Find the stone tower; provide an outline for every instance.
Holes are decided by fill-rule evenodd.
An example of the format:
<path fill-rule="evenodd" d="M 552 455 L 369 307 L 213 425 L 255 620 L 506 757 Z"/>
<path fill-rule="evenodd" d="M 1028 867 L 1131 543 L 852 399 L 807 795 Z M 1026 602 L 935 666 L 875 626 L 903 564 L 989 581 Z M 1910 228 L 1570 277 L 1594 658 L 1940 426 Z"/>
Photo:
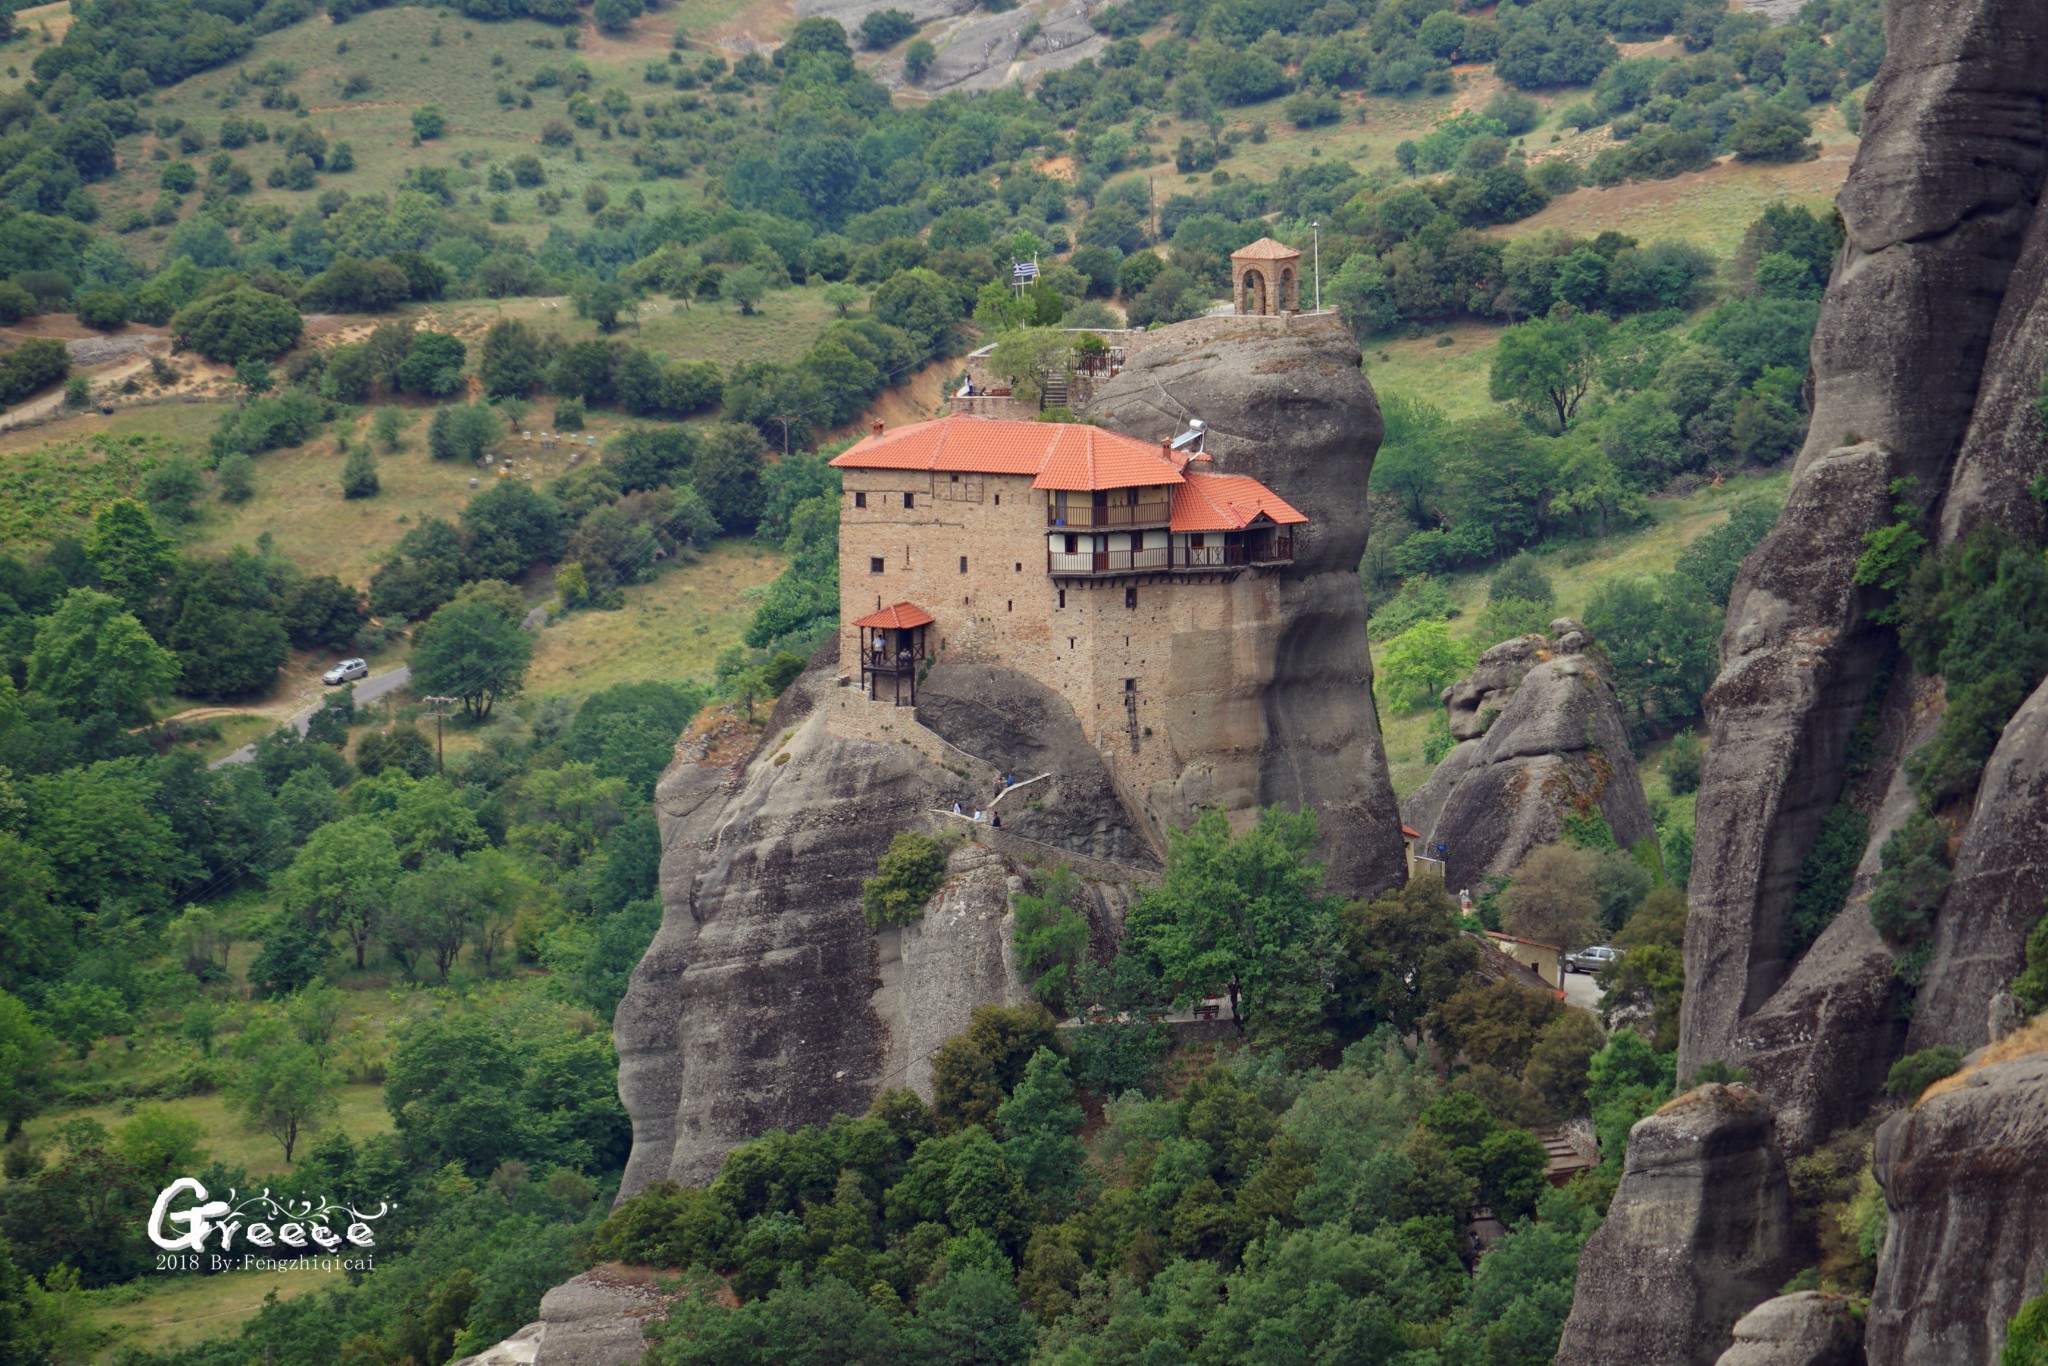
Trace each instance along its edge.
<path fill-rule="evenodd" d="M 1239 315 L 1273 315 L 1298 312 L 1301 252 L 1271 238 L 1262 238 L 1232 253 L 1233 298 Z"/>

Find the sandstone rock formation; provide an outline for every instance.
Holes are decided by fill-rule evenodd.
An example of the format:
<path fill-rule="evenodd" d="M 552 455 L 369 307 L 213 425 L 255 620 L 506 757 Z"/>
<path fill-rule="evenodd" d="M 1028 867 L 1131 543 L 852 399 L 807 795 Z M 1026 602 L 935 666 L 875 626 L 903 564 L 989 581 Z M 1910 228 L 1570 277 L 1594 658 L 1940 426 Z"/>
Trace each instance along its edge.
<path fill-rule="evenodd" d="M 2048 1050 L 1982 1066 L 1888 1121 L 1877 1132 L 1874 1169 L 1885 1194 L 1890 1219 L 1869 1311 L 1866 1344 L 1872 1366 L 1927 1362 L 1991 1362 L 1997 1359 L 2007 1325 L 2025 1300 L 2041 1293 L 2048 1264 L 2048 1201 L 2041 1196 L 2040 1172 L 2048 1168 Z M 2048 1048 L 2048 1037 L 2019 1035 L 1988 1056 Z"/>
<path fill-rule="evenodd" d="M 1125 811 L 1106 765 L 1086 740 L 1071 709 L 1054 691 L 1021 673 L 996 666 L 946 660 L 934 665 L 919 690 L 917 719 L 944 739 L 1030 786 L 1005 798 L 1001 807 L 1006 831 L 1050 846 L 1112 861 L 1144 865 L 1155 862 L 1161 852 L 1148 839 L 1146 829 Z"/>
<path fill-rule="evenodd" d="M 1151 438 L 1180 431 L 1175 400 L 1201 405 L 1222 463 L 1283 487 L 1316 522 L 1291 569 L 1265 583 L 1278 609 L 1218 630 L 1177 635 L 1169 740 L 1180 775 L 1151 793 L 1121 792 L 1058 697 L 1009 671 L 949 661 L 931 669 L 917 711 L 858 732 L 835 732 L 827 721 L 849 703 L 833 657 L 822 653 L 779 703 L 758 750 L 743 763 L 715 762 L 700 747 L 683 755 L 657 788 L 665 918 L 615 1017 L 621 1088 L 635 1136 L 621 1195 L 661 1178 L 708 1181 L 731 1146 L 759 1133 L 864 1111 L 882 1088 L 919 1084 L 936 1044 L 965 1027 L 974 1005 L 1020 999 L 1006 936 L 1015 868 L 1006 859 L 1073 862 L 1101 880 L 1086 896 L 1098 953 L 1111 945 L 1125 898 L 1115 883 L 1156 871 L 1162 825 L 1188 821 L 1201 805 L 1311 804 L 1320 812 L 1334 889 L 1356 895 L 1398 883 L 1404 870 L 1398 822 L 1371 704 L 1363 596 L 1355 572 L 1367 532 L 1364 486 L 1381 429 L 1375 401 L 1342 328 L 1232 333 L 1200 324 L 1150 335 L 1144 361 L 1107 386 L 1098 416 Z M 951 824 L 950 806 L 985 807 L 996 772 L 1053 776 L 1003 800 L 1005 827 L 953 856 L 946 885 L 918 925 L 876 935 L 860 918 L 860 887 L 900 829 Z"/>
<path fill-rule="evenodd" d="M 1719 1358 L 1715 1366 L 1863 1366 L 1862 1325 L 1846 1300 L 1809 1290 L 1768 1300 L 1738 1321 L 1733 1328 L 1733 1344 Z"/>
<path fill-rule="evenodd" d="M 1916 677 L 1870 613 L 1878 600 L 1853 578 L 1866 533 L 1895 519 L 1902 500 L 1942 548 L 1985 524 L 2039 537 L 2044 514 L 2026 488 L 2044 469 L 2035 398 L 2048 331 L 2048 13 L 2030 0 L 1891 1 L 1886 8 L 1887 58 L 1869 97 L 1860 151 L 1839 202 L 1847 240 L 1821 311 L 1809 382 L 1813 418 L 1783 516 L 1739 573 L 1722 641 L 1722 671 L 1706 702 L 1711 743 L 1698 802 L 1679 1075 L 1718 1059 L 1746 1069 L 1778 1114 L 1778 1142 L 1793 1155 L 1870 1112 L 1889 1064 L 1909 1048 L 1981 1045 L 1991 1034 L 1989 1002 L 2020 965 L 2024 934 L 2043 909 L 2048 704 L 2038 692 L 2007 725 L 1973 802 L 1945 809 L 1957 877 L 1936 917 L 1932 950 L 1912 966 L 1920 986 L 1908 1013 L 1895 951 L 1870 928 L 1866 904 L 1882 843 L 1914 806 L 1899 765 L 1941 719 L 1941 682 Z M 2048 1242 L 2032 1172 L 2039 1146 L 2039 1072 L 2008 1062 L 1887 1125 L 1876 1160 L 1893 1218 L 1877 1277 L 1865 1350 L 1872 1365 L 1993 1359 L 2009 1314 L 2038 1283 Z M 1787 947 L 1784 920 L 1821 818 L 1839 800 L 1852 800 L 1869 816 L 1870 838 L 1849 904 L 1801 958 Z M 1879 742 L 1871 770 L 1849 781 L 1846 747 L 1862 716 L 1876 717 Z M 1581 1284 L 1586 1320 L 1633 1332 L 1599 1279 Z M 1890 668 L 1894 677 L 1880 708 L 1871 711 L 1873 683 Z"/>
<path fill-rule="evenodd" d="M 1089 414 L 1124 433 L 1149 439 L 1171 439 L 1197 417 L 1207 424 L 1206 448 L 1219 472 L 1248 474 L 1277 490 L 1311 519 L 1295 548 L 1295 563 L 1278 580 L 1277 610 L 1270 621 L 1245 621 L 1221 630 L 1186 632 L 1176 639 L 1167 702 L 1177 713 L 1166 736 L 1181 764 L 1178 780 L 1132 796 L 1166 826 L 1185 825 L 1200 807 L 1309 806 L 1317 810 L 1332 887 L 1355 896 L 1398 884 L 1406 874 L 1399 825 L 1372 700 L 1366 607 L 1356 575 L 1371 520 L 1363 493 L 1383 429 L 1375 396 L 1360 370 L 1358 347 L 1342 322 L 1326 317 L 1296 319 L 1284 331 L 1270 318 L 1208 318 L 1151 333 L 1118 376 L 1096 390 Z"/>
<path fill-rule="evenodd" d="M 666 1300 L 653 1286 L 650 1272 L 608 1265 L 591 1270 L 549 1290 L 540 1301 L 540 1319 L 480 1354 L 454 1362 L 451 1366 L 637 1366 L 646 1352 L 645 1327 L 665 1315 Z"/>
<path fill-rule="evenodd" d="M 1443 692 L 1451 736 L 1459 742 L 1402 806 L 1405 823 L 1422 832 L 1425 851 L 1443 846 L 1444 876 L 1449 887 L 1478 887 L 1488 876 L 1506 876 L 1533 847 L 1558 841 L 1566 813 L 1601 814 L 1623 849 L 1656 834 L 1607 667 L 1589 648 L 1592 639 L 1578 623 L 1564 618 L 1552 623 L 1549 637 L 1531 634 L 1498 644 L 1482 654 L 1472 675 Z"/>
<path fill-rule="evenodd" d="M 1556 1358 L 1560 1366 L 1713 1366 L 1737 1320 L 1774 1293 L 1797 1266 L 1789 1187 L 1767 1104 L 1745 1087 L 1708 1084 L 1688 1093 L 1634 1126 L 1625 1169 L 1605 1222 L 1581 1251 L 1575 1300 Z"/>
<path fill-rule="evenodd" d="M 1707 702 L 1712 744 L 1699 802 L 1681 1071 L 1732 1054 L 1739 1021 L 1762 1006 L 1790 970 L 1779 933 L 1800 862 L 1842 784 L 1842 751 L 1888 639 L 1868 623 L 1866 594 L 1852 580 L 1864 533 L 1892 519 L 1892 480 L 1938 511 L 1944 542 L 1988 518 L 2026 529 L 2022 474 L 2029 467 L 2019 395 L 2037 391 L 2048 229 L 2037 207 L 2048 170 L 2048 25 L 2037 7 L 2015 0 L 1938 5 L 1893 4 L 1888 15 L 1889 56 L 1872 92 L 1860 153 L 1839 202 L 1848 240 L 1823 307 L 1813 355 L 1813 420 L 1784 516 L 1738 577 L 1723 641 L 1723 672 Z"/>

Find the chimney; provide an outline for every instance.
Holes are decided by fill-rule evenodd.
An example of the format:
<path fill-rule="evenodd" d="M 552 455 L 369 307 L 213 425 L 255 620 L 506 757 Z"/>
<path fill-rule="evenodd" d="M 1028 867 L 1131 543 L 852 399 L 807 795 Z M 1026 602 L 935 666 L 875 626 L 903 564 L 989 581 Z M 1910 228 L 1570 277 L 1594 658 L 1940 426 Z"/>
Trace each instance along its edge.
<path fill-rule="evenodd" d="M 878 437 L 884 433 L 885 427 L 885 423 L 881 420 L 876 420 L 871 423 L 871 435 Z"/>
<path fill-rule="evenodd" d="M 1162 438 L 1160 444 L 1162 457 L 1170 461 L 1174 459 L 1175 454 L 1172 443 L 1171 438 Z"/>

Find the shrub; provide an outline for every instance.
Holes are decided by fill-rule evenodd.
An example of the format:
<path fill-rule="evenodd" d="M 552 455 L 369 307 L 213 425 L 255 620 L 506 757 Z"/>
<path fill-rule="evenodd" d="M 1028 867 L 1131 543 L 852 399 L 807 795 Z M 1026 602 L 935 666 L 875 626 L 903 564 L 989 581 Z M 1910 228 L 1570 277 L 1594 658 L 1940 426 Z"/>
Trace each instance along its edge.
<path fill-rule="evenodd" d="M 367 444 L 351 448 L 345 461 L 341 481 L 343 496 L 348 499 L 360 499 L 376 495 L 380 488 L 375 460 Z"/>
<path fill-rule="evenodd" d="M 65 379 L 70 371 L 69 353 L 64 343 L 53 339 L 38 338 L 26 341 L 0 358 L 0 404 L 13 404 Z"/>
<path fill-rule="evenodd" d="M 1795 955 L 1813 943 L 1839 913 L 1849 893 L 1868 838 L 1868 823 L 1862 812 L 1847 801 L 1840 802 L 1823 817 L 1814 845 L 1803 863 L 1783 932 L 1785 951 Z"/>
<path fill-rule="evenodd" d="M 447 406 L 437 409 L 429 427 L 429 450 L 434 459 L 477 462 L 505 432 L 504 421 L 495 411 L 482 404 Z"/>
<path fill-rule="evenodd" d="M 1704 749 L 1695 731 L 1681 732 L 1673 738 L 1665 758 L 1664 771 L 1671 793 L 1675 796 L 1683 796 L 1698 791 L 1704 757 Z"/>
<path fill-rule="evenodd" d="M 171 323 L 174 339 L 217 363 L 234 365 L 246 359 L 270 358 L 298 343 L 304 324 L 297 308 L 283 298 L 248 286 L 240 286 L 199 299 L 179 312 Z"/>
<path fill-rule="evenodd" d="M 871 928 L 912 923 L 944 880 L 947 850 L 939 840 L 916 831 L 898 832 L 879 863 L 876 876 L 863 882 L 863 917 Z"/>
<path fill-rule="evenodd" d="M 110 330 L 124 326 L 130 318 L 130 306 L 127 297 L 118 290 L 105 289 L 85 292 L 78 296 L 74 305 L 77 318 L 84 325 L 98 329 Z"/>
<path fill-rule="evenodd" d="M 1884 1088 L 1889 1095 L 1913 1101 L 1935 1082 L 1953 1074 L 1960 1068 L 1963 1055 L 1960 1049 L 1946 1044 L 1914 1052 L 1900 1059 L 1890 1068 Z"/>
<path fill-rule="evenodd" d="M 1868 908 L 1874 925 L 1887 940 L 1897 944 L 1915 944 L 1925 936 L 1953 877 L 1947 861 L 1948 832 L 1942 824 L 1924 812 L 1916 812 L 1885 841 L 1880 856 L 1881 870 L 1873 885 Z"/>

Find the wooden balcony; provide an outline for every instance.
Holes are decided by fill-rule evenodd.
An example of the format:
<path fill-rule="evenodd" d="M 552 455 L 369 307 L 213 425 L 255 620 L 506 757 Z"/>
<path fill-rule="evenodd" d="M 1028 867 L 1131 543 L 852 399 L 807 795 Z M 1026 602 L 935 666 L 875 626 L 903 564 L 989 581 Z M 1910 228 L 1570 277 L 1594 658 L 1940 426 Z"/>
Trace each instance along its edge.
<path fill-rule="evenodd" d="M 1271 537 L 1248 544 L 1240 543 L 1199 546 L 1172 546 L 1104 551 L 1048 552 L 1048 575 L 1055 577 L 1085 577 L 1160 572 L 1195 572 L 1276 566 L 1293 562 L 1293 537 Z"/>
<path fill-rule="evenodd" d="M 1047 526 L 1055 528 L 1091 529 L 1110 527 L 1165 526 L 1170 521 L 1171 505 L 1167 498 L 1124 505 L 1048 504 Z"/>

